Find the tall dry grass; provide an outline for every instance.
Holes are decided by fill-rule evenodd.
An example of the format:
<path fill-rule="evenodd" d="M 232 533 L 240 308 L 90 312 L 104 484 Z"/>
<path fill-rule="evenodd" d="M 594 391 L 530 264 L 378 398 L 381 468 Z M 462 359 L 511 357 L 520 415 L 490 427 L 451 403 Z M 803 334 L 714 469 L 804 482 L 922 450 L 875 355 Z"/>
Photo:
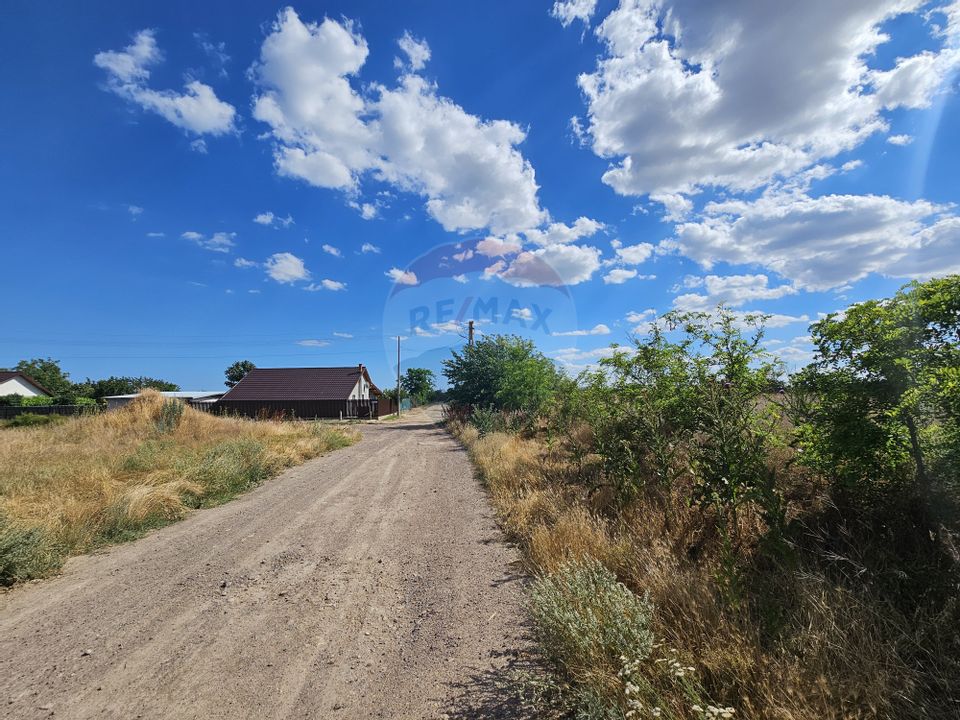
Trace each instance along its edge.
<path fill-rule="evenodd" d="M 849 550 L 855 547 L 883 550 L 895 539 L 880 537 L 852 540 L 845 547 L 816 538 L 831 511 L 830 498 L 814 478 L 799 473 L 785 481 L 791 519 L 809 520 L 810 542 L 779 562 L 758 551 L 763 529 L 759 518 L 744 511 L 737 529 L 739 589 L 723 587 L 721 537 L 710 511 L 689 505 L 689 488 L 652 488 L 625 506 L 614 506 L 609 497 L 584 483 L 591 457 L 575 468 L 566 453 L 539 440 L 506 433 L 479 434 L 471 425 L 453 421 L 449 427 L 468 449 L 487 486 L 504 527 L 523 547 L 531 572 L 550 581 L 573 562 L 597 560 L 638 596 L 651 601 L 654 648 L 640 658 L 623 658 L 623 665 L 567 662 L 564 681 L 578 686 L 578 717 L 724 718 L 724 708 L 734 708 L 733 717 L 755 720 L 822 720 L 826 718 L 960 718 L 960 658 L 957 653 L 960 620 L 956 599 L 904 609 L 879 590 L 883 572 L 867 572 Z"/>
<path fill-rule="evenodd" d="M 56 572 L 66 557 L 106 544 L 139 536 L 148 529 L 183 517 L 191 509 L 220 503 L 283 470 L 325 452 L 352 443 L 354 436 L 338 428 L 307 422 L 264 422 L 215 416 L 184 407 L 176 407 L 156 393 L 150 393 L 118 411 L 72 419 L 51 426 L 0 429 L 0 585 Z"/>

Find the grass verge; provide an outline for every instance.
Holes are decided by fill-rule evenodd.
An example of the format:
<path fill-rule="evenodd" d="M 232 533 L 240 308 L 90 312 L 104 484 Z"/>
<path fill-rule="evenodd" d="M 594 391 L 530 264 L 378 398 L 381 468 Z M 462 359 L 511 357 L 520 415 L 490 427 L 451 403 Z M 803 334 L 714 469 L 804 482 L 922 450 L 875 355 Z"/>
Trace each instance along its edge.
<path fill-rule="evenodd" d="M 196 411 L 150 392 L 121 410 L 100 415 L 67 419 L 51 424 L 0 429 L 0 585 L 8 585 L 57 572 L 67 557 L 107 544 L 137 538 L 148 530 L 182 518 L 191 509 L 220 504 L 287 468 L 353 442 L 356 436 L 339 428 L 312 422 L 264 422 L 220 417 Z"/>
<path fill-rule="evenodd" d="M 960 709 L 959 610 L 955 592 L 953 599 L 916 596 L 905 605 L 888 587 L 904 583 L 933 587 L 920 577 L 928 550 L 904 548 L 913 539 L 893 537 L 890 522 L 871 528 L 840 523 L 826 488 L 804 473 L 783 479 L 790 498 L 789 513 L 802 529 L 791 555 L 780 563 L 751 544 L 763 534 L 760 518 L 745 511 L 739 519 L 738 566 L 733 573 L 724 564 L 723 540 L 714 514 L 689 504 L 690 488 L 651 488 L 624 505 L 582 479 L 590 474 L 590 456 L 574 462 L 568 453 L 543 439 L 502 432 L 479 433 L 474 426 L 453 420 L 448 426 L 469 451 L 484 480 L 505 530 L 519 543 L 535 578 L 529 604 L 541 648 L 557 672 L 547 683 L 542 710 L 582 718 L 730 718 L 804 720 L 831 718 L 956 718 Z M 913 557 L 909 566 L 884 564 L 883 556 Z"/>

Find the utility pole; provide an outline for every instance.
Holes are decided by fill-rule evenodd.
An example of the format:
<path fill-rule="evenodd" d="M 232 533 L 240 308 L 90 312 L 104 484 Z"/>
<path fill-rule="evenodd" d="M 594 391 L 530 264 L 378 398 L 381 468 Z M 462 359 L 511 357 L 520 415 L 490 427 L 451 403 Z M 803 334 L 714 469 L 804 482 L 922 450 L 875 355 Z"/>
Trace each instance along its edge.
<path fill-rule="evenodd" d="M 400 417 L 401 411 L 401 370 L 400 366 L 401 360 L 401 347 L 400 349 L 401 336 L 397 335 L 397 416 Z"/>
<path fill-rule="evenodd" d="M 468 345 L 473 347 L 474 343 L 474 320 L 470 320 L 468 323 Z"/>

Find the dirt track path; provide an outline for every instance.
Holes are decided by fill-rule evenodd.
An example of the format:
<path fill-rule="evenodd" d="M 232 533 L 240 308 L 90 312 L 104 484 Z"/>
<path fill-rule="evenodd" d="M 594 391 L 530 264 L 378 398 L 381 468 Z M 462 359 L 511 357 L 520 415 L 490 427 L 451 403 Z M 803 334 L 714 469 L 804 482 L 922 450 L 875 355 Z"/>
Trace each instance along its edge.
<path fill-rule="evenodd" d="M 463 450 L 435 424 L 436 410 L 415 411 L 405 422 L 362 426 L 362 441 L 292 470 L 222 507 L 203 511 L 135 542 L 69 561 L 62 576 L 0 594 L 0 718 L 439 718 L 515 717 L 519 714 L 497 683 L 525 643 L 516 553 L 503 544 L 491 511 Z"/>

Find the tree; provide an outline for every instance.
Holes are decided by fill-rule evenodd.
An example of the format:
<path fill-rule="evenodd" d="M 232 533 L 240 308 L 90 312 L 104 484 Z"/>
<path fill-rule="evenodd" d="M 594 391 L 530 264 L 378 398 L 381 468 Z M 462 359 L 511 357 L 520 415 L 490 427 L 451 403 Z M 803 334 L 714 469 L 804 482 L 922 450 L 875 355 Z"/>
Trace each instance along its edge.
<path fill-rule="evenodd" d="M 234 363 L 228 367 L 225 371 L 226 380 L 224 384 L 230 388 L 234 387 L 248 372 L 256 367 L 250 360 L 242 360 Z"/>
<path fill-rule="evenodd" d="M 463 406 L 523 411 L 532 414 L 538 412 L 549 399 L 559 382 L 561 376 L 552 361 L 537 350 L 533 342 L 517 336 L 496 335 L 485 337 L 474 344 L 466 346 L 461 352 L 453 351 L 451 358 L 443 362 L 443 372 L 450 384 L 449 397 L 452 403 Z"/>
<path fill-rule="evenodd" d="M 909 283 L 890 299 L 857 303 L 842 313 L 835 313 L 812 325 L 811 332 L 817 352 L 814 362 L 799 375 L 795 383 L 798 396 L 806 401 L 799 407 L 802 424 L 799 428 L 805 460 L 835 479 L 845 489 L 874 493 L 911 483 L 919 496 L 926 497 L 936 480 L 955 481 L 960 461 L 960 312 L 960 275 L 942 279 Z"/>
<path fill-rule="evenodd" d="M 100 400 L 104 397 L 114 395 L 134 394 L 148 388 L 160 391 L 177 391 L 181 388 L 177 384 L 157 378 L 143 377 L 112 376 L 107 378 L 98 380 L 87 379 L 85 383 L 74 386 L 78 395 Z"/>
<path fill-rule="evenodd" d="M 431 370 L 423 368 L 408 368 L 401 380 L 401 389 L 417 404 L 423 404 L 429 401 L 435 389 L 435 375 Z"/>
<path fill-rule="evenodd" d="M 28 360 L 22 360 L 18 362 L 14 369 L 27 375 L 40 384 L 54 396 L 69 395 L 73 388 L 69 375 L 61 369 L 59 361 L 49 358 L 35 358 Z"/>

